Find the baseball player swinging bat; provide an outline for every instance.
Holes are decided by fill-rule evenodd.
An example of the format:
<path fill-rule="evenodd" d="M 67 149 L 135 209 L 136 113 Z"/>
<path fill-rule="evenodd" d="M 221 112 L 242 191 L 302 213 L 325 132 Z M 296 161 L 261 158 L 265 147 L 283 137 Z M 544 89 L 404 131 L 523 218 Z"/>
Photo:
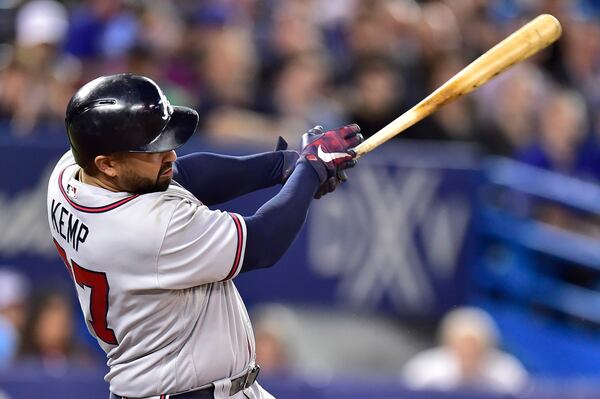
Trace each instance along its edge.
<path fill-rule="evenodd" d="M 553 43 L 561 36 L 562 30 L 560 23 L 556 18 L 548 14 L 542 14 L 519 29 L 482 55 L 454 76 L 423 100 L 377 132 L 354 149 L 357 159 L 371 151 L 437 110 L 441 106 L 452 101 L 461 96 L 470 92 L 515 64 L 524 60 Z"/>

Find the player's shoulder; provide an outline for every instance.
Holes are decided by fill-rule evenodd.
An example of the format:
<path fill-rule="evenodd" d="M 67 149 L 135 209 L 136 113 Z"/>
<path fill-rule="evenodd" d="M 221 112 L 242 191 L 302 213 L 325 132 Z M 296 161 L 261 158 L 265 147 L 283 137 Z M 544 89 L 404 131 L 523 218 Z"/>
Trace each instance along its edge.
<path fill-rule="evenodd" d="M 177 182 L 173 180 L 165 192 L 156 193 L 166 201 L 183 201 L 191 203 L 197 205 L 203 205 L 192 193 L 187 190 Z"/>
<path fill-rule="evenodd" d="M 149 215 L 155 212 L 162 213 L 166 212 L 173 217 L 177 214 L 184 213 L 182 214 L 194 213 L 200 209 L 205 207 L 196 197 L 173 180 L 167 189 L 168 190 L 149 193 L 141 195 L 134 201 L 131 201 L 133 205 L 144 209 Z"/>
<path fill-rule="evenodd" d="M 198 199 L 193 194 L 177 183 L 174 180 L 167 190 L 161 193 L 152 193 L 158 195 L 159 201 L 158 205 L 151 208 L 160 209 L 170 213 L 170 219 L 169 226 L 176 229 L 178 227 L 187 226 L 193 220 L 193 224 L 197 226 L 208 224 L 215 225 L 223 223 L 229 226 L 232 222 L 232 217 L 229 212 L 222 211 L 217 209 L 210 209 Z M 239 216 L 234 220 L 240 220 Z"/>

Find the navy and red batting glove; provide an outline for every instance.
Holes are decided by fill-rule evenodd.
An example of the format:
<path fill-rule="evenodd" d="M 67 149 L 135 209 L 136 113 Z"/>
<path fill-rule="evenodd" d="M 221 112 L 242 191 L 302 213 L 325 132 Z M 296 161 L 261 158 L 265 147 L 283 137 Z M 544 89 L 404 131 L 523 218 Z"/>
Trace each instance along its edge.
<path fill-rule="evenodd" d="M 321 184 L 314 198 L 319 198 L 323 195 L 334 190 L 340 182 L 347 179 L 344 170 L 352 167 L 356 164 L 355 153 L 351 150 L 363 141 L 359 126 L 355 124 L 351 124 L 337 129 L 324 132 L 323 126 L 316 126 L 303 135 L 302 140 L 302 149 L 299 162 L 307 162 L 313 167 L 317 174 Z"/>
<path fill-rule="evenodd" d="M 281 152 L 283 157 L 283 162 L 281 180 L 281 184 L 285 184 L 285 183 L 294 170 L 296 164 L 300 154 L 296 151 L 291 150 L 287 150 L 288 144 L 284 138 L 279 135 L 275 151 Z"/>

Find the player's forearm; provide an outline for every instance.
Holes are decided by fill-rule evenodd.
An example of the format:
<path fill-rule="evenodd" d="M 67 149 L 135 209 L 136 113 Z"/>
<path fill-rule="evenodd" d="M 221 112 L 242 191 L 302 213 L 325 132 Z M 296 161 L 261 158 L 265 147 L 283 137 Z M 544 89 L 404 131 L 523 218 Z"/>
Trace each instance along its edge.
<path fill-rule="evenodd" d="M 174 180 L 191 192 L 206 205 L 222 203 L 245 194 L 281 183 L 284 169 L 285 159 L 282 151 L 276 151 L 253 155 L 236 157 L 209 153 L 194 153 L 180 157 L 175 163 L 174 172 Z"/>
<path fill-rule="evenodd" d="M 311 166 L 300 163 L 285 185 L 279 193 L 259 209 L 253 216 L 244 218 L 246 223 L 248 237 L 246 246 L 244 262 L 242 266 L 242 272 L 271 266 L 277 262 L 293 242 L 305 222 L 309 206 L 319 186 L 319 179 Z"/>

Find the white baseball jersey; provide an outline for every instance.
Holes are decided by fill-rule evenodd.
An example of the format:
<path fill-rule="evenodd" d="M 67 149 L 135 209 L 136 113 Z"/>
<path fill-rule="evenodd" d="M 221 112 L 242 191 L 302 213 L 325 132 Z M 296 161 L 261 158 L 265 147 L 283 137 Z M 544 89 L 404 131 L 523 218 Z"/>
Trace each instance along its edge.
<path fill-rule="evenodd" d="M 231 279 L 239 273 L 244 257 L 246 230 L 244 219 L 236 214 L 210 210 L 189 192 L 173 181 L 166 191 L 139 195 L 111 191 L 82 183 L 76 177 L 80 169 L 69 150 L 59 161 L 50 178 L 48 192 L 48 218 L 54 242 L 73 278 L 87 326 L 107 355 L 110 371 L 105 377 L 113 393 L 127 397 L 149 397 L 186 391 L 224 378 L 239 375 L 255 361 L 255 346 L 253 334 L 245 306 Z"/>

